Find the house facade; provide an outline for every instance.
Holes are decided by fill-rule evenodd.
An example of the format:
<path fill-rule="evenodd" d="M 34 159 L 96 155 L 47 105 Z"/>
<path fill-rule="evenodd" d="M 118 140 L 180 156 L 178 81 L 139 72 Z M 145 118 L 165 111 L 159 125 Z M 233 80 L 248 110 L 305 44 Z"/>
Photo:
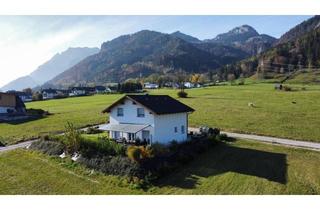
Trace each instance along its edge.
<path fill-rule="evenodd" d="M 147 142 L 151 144 L 157 142 L 164 144 L 167 144 L 173 140 L 179 141 L 183 141 L 187 139 L 188 115 L 195 110 L 167 95 L 126 95 L 104 110 L 103 113 L 109 112 L 109 123 L 101 127 L 102 130 L 108 131 L 111 138 L 116 139 L 134 140 L 138 139 Z"/>
<path fill-rule="evenodd" d="M 6 93 L 0 93 L 0 115 L 17 114 L 24 114 L 26 111 L 25 106 L 23 102 L 19 97 L 14 94 Z"/>
<path fill-rule="evenodd" d="M 19 91 L 10 90 L 10 91 L 5 92 L 8 93 L 13 94 L 19 96 L 22 101 L 25 102 L 31 102 L 32 100 L 32 94 L 30 93 Z"/>
<path fill-rule="evenodd" d="M 51 99 L 53 99 L 58 96 L 58 91 L 55 89 L 45 89 L 41 91 L 42 95 L 44 100 Z"/>

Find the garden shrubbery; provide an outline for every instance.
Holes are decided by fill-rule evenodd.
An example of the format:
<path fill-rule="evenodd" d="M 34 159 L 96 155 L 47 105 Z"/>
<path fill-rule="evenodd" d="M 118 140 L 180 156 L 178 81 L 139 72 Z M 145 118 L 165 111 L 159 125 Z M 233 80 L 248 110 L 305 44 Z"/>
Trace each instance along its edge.
<path fill-rule="evenodd" d="M 58 156 L 64 152 L 72 156 L 75 153 L 80 154 L 80 158 L 76 160 L 87 167 L 101 172 L 107 174 L 125 176 L 130 178 L 130 180 L 142 179 L 144 183 L 148 180 L 152 180 L 167 174 L 187 163 L 193 160 L 198 156 L 221 141 L 229 141 L 234 140 L 225 134 L 220 134 L 219 129 L 203 128 L 200 137 L 186 141 L 181 142 L 173 141 L 166 145 L 155 143 L 150 146 L 126 146 L 117 143 L 105 137 L 98 137 L 98 140 L 87 139 L 81 136 L 81 134 L 72 124 L 68 123 L 66 127 L 66 131 L 64 135 L 58 136 L 43 136 L 40 141 L 34 142 L 30 147 L 30 149 L 38 150 L 49 155 Z"/>
<path fill-rule="evenodd" d="M 44 153 L 48 155 L 54 156 L 58 156 L 62 154 L 64 150 L 65 146 L 60 142 L 59 141 L 43 140 L 33 142 L 28 149 L 37 150 Z"/>
<path fill-rule="evenodd" d="M 1 136 L 0 139 L 0 147 L 4 147 L 5 145 L 4 141 L 1 139 Z"/>
<path fill-rule="evenodd" d="M 99 128 L 93 127 L 89 127 L 86 131 L 85 133 L 88 134 L 96 134 L 101 133 L 104 131 L 97 129 Z"/>
<path fill-rule="evenodd" d="M 188 93 L 182 90 L 177 93 L 178 97 L 183 98 L 187 98 L 188 97 Z"/>
<path fill-rule="evenodd" d="M 89 158 L 107 156 L 125 156 L 125 151 L 126 151 L 125 147 L 121 144 L 117 144 L 117 143 L 106 138 L 99 138 L 98 141 L 93 141 L 84 139 L 81 141 L 79 151 L 82 156 Z"/>

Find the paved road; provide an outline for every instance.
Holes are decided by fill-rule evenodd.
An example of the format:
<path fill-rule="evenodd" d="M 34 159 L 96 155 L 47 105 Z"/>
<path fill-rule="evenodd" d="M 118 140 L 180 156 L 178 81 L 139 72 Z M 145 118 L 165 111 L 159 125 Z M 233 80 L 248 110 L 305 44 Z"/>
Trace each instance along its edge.
<path fill-rule="evenodd" d="M 264 136 L 259 135 L 245 134 L 236 133 L 228 132 L 223 132 L 223 131 L 220 133 L 224 133 L 231 137 L 236 138 L 246 139 L 253 140 L 257 141 L 270 143 L 277 144 L 281 145 L 307 149 L 316 150 L 320 151 L 320 143 L 315 143 L 311 142 L 294 140 L 290 139 L 280 138 Z M 189 128 L 189 131 L 197 132 L 200 130 L 197 128 Z"/>
<path fill-rule="evenodd" d="M 320 143 L 315 143 L 311 142 L 301 141 L 289 139 L 272 137 L 257 135 L 248 134 L 244 134 L 228 132 L 220 132 L 226 134 L 231 137 L 245 139 L 253 140 L 257 141 L 264 142 L 286 146 L 288 146 L 307 149 L 320 151 Z M 0 147 L 0 153 L 3 152 L 13 150 L 19 148 L 24 148 L 26 147 L 36 140 L 26 141 L 28 142 L 19 143 L 17 144 L 4 147 Z M 199 132 L 199 128 L 193 128 L 189 127 L 188 130 L 191 131 L 195 132 Z"/>
<path fill-rule="evenodd" d="M 0 147 L 0 153 L 3 152 L 12 150 L 20 148 L 24 148 L 30 145 L 31 145 L 31 143 L 37 140 L 33 140 L 29 141 L 28 141 L 12 145 L 11 145 L 4 147 Z"/>

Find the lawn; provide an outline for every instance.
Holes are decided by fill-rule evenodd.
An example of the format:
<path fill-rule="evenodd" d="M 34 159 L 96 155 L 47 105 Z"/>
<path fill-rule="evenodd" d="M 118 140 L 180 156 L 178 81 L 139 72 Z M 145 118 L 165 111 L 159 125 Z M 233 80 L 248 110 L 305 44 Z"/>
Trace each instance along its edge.
<path fill-rule="evenodd" d="M 230 144 L 221 144 L 200 155 L 197 159 L 144 190 L 135 188 L 123 179 L 113 176 L 106 176 L 86 169 L 76 164 L 56 158 L 51 158 L 40 153 L 23 150 L 17 150 L 0 154 L 0 194 L 320 194 L 320 172 L 319 168 L 320 152 L 303 150 L 265 144 L 244 140 L 240 140 Z"/>
<path fill-rule="evenodd" d="M 33 138 L 43 134 L 63 131 L 67 121 L 71 122 L 78 127 L 83 127 L 94 124 L 105 123 L 107 119 L 107 115 L 100 113 L 104 108 L 115 100 L 121 96 L 119 95 L 96 95 L 94 96 L 80 97 L 43 101 L 26 103 L 27 108 L 39 108 L 48 111 L 53 114 L 45 118 L 27 122 L 11 124 L 5 123 L 0 123 L 0 136 L 5 142 L 10 144 L 25 139 Z"/>
<path fill-rule="evenodd" d="M 274 90 L 273 84 L 249 84 L 251 85 L 233 86 L 228 85 L 186 90 L 190 97 L 185 99 L 180 100 L 192 107 L 197 111 L 190 115 L 189 126 L 195 126 L 206 125 L 220 128 L 227 131 L 260 134 L 264 135 L 320 142 L 320 131 L 319 127 L 320 121 L 320 86 L 314 85 L 306 86 L 292 85 L 296 91 L 287 92 Z M 106 122 L 107 116 L 100 113 L 103 109 L 117 99 L 122 95 L 98 95 L 92 96 L 26 103 L 28 108 L 40 108 L 49 111 L 54 114 L 42 119 L 18 124 L 0 124 L 0 136 L 5 142 L 10 144 L 21 140 L 39 136 L 44 133 L 62 131 L 67 121 L 73 122 L 78 127 L 83 127 L 89 124 L 96 124 Z M 165 89 L 156 90 L 149 92 L 152 94 L 168 94 L 175 97 L 177 90 Z M 250 101 L 256 105 L 255 108 L 247 106 Z M 307 90 L 300 90 L 304 86 Z"/>

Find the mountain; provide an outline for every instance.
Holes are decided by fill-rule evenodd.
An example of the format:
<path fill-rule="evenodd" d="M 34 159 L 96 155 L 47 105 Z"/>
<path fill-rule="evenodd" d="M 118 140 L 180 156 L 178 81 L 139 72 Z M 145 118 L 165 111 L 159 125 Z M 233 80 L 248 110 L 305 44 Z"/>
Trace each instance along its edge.
<path fill-rule="evenodd" d="M 28 87 L 32 88 L 42 84 L 53 78 L 67 69 L 71 67 L 86 57 L 96 53 L 100 50 L 97 48 L 70 48 L 65 51 L 54 55 L 51 59 L 40 66 L 28 76 L 21 77 L 9 83 L 1 88 L 3 91 L 10 90 L 21 90 Z"/>
<path fill-rule="evenodd" d="M 179 31 L 177 31 L 173 33 L 170 34 L 173 36 L 181 39 L 187 42 L 192 43 L 201 43 L 202 41 L 197 38 L 194 37 L 183 33 Z"/>
<path fill-rule="evenodd" d="M 248 25 L 241 25 L 243 26 L 236 27 L 229 31 L 229 32 L 217 35 L 215 38 L 205 40 L 205 42 L 213 43 L 217 43 L 225 45 L 234 47 L 242 50 L 251 55 L 255 55 L 261 53 L 266 50 L 270 48 L 275 43 L 276 39 L 276 38 L 263 34 L 260 35 L 254 28 Z"/>
<path fill-rule="evenodd" d="M 320 27 L 320 16 L 318 15 L 317 15 L 299 24 L 281 36 L 277 42 L 276 43 L 276 44 L 280 44 L 285 43 L 289 41 L 292 41 L 298 38 L 315 29 Z"/>
<path fill-rule="evenodd" d="M 64 86 L 68 86 L 72 84 L 100 83 L 124 81 L 129 78 L 135 78 L 141 76 L 147 76 L 153 73 L 173 73 L 177 70 L 181 69 L 189 73 L 196 72 L 206 72 L 210 70 L 216 69 L 226 64 L 224 54 L 212 53 L 212 47 L 217 47 L 217 44 L 212 44 L 206 48 L 198 44 L 191 43 L 184 40 L 173 35 L 148 30 L 145 30 L 129 35 L 124 35 L 102 44 L 100 52 L 94 55 L 88 57 L 47 83 L 45 85 Z M 234 62 L 244 58 L 244 53 L 239 51 L 240 55 L 237 54 L 238 51 L 231 47 L 219 47 L 229 53 L 228 62 Z"/>
<path fill-rule="evenodd" d="M 1 88 L 2 91 L 15 90 L 23 90 L 25 88 L 30 87 L 34 87 L 39 83 L 33 79 L 33 78 L 29 76 L 25 76 L 14 80 Z"/>
<path fill-rule="evenodd" d="M 240 74 L 246 77 L 254 75 L 260 78 L 269 79 L 278 77 L 279 78 L 285 78 L 294 72 L 313 71 L 320 69 L 320 27 L 316 27 L 315 22 L 320 18 L 317 16 L 308 20 L 288 31 L 284 36 L 288 41 L 285 42 L 283 37 L 282 42 L 260 54 L 246 59 L 231 65 L 223 67 L 220 71 L 226 79 L 226 73 L 234 73 L 236 77 Z M 303 27 L 306 31 L 302 31 Z"/>

